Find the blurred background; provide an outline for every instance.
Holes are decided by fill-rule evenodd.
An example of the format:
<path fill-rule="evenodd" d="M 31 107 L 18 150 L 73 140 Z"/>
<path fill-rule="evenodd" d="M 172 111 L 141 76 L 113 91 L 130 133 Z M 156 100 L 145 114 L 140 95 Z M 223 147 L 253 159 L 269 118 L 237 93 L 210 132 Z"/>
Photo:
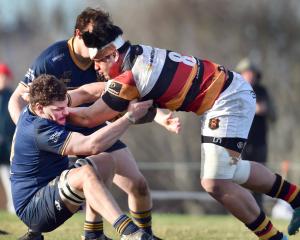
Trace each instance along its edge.
<path fill-rule="evenodd" d="M 6 63 L 12 70 L 14 77 L 13 89 L 24 76 L 28 68 L 41 51 L 54 42 L 72 37 L 76 16 L 87 6 L 103 8 L 108 11 L 116 24 L 121 26 L 124 31 L 124 36 L 132 42 L 169 49 L 219 63 L 230 69 L 234 70 L 238 62 L 245 57 L 251 58 L 259 67 L 262 73 L 262 84 L 266 87 L 273 100 L 278 118 L 276 122 L 269 126 L 268 142 L 269 146 L 268 166 L 279 173 L 282 160 L 290 160 L 288 178 L 299 184 L 300 128 L 300 78 L 300 0 L 262 0 L 243 1 L 237 0 L 163 0 L 140 1 L 126 0 L 99 0 L 95 1 L 67 0 L 0 0 L 0 62 Z M 200 158 L 200 120 L 193 114 L 176 113 L 183 121 L 182 132 L 177 136 L 152 123 L 144 126 L 133 126 L 125 135 L 123 139 L 130 147 L 150 185 L 156 210 L 195 213 L 202 212 L 206 213 L 223 212 L 222 208 L 209 198 L 206 194 L 202 194 L 199 182 Z M 116 191 L 125 208 L 126 202 L 123 195 Z M 2 198 L 0 206 L 4 207 Z"/>

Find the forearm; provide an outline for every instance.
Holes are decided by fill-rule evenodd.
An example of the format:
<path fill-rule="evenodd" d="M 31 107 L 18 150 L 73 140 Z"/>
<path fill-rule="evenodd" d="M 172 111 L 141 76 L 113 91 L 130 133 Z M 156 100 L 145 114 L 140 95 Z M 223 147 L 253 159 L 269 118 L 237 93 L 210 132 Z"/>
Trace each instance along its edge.
<path fill-rule="evenodd" d="M 105 83 L 103 82 L 96 82 L 94 83 L 86 84 L 78 88 L 73 90 L 69 90 L 68 93 L 71 99 L 70 103 L 72 103 L 68 106 L 74 107 L 78 106 L 84 103 L 88 103 L 95 102 L 99 97 L 100 99 L 101 95 L 105 88 Z"/>
<path fill-rule="evenodd" d="M 119 114 L 119 112 L 115 111 L 106 105 L 100 97 L 95 103 L 88 107 L 84 107 L 74 108 L 69 109 L 69 122 L 73 124 L 78 126 L 89 127 L 89 128 L 97 126 L 102 123 L 113 118 Z"/>
<path fill-rule="evenodd" d="M 70 108 L 68 119 L 68 122 L 72 124 L 72 125 L 85 127 L 89 127 L 91 120 L 91 115 L 88 114 L 88 107 L 78 107 L 74 108 Z"/>
<path fill-rule="evenodd" d="M 64 153 L 66 155 L 74 154 L 79 155 L 94 155 L 99 153 L 105 150 L 114 144 L 127 129 L 130 125 L 136 122 L 140 119 L 145 116 L 153 102 L 151 100 L 147 101 L 141 102 L 132 101 L 128 108 L 128 112 L 124 116 L 102 128 L 98 130 L 92 134 L 88 136 L 83 136 L 82 134 L 74 132 L 72 133 Z"/>
<path fill-rule="evenodd" d="M 90 135 L 89 145 L 93 154 L 97 154 L 104 151 L 113 145 L 122 135 L 129 127 L 131 124 L 126 115 L 125 115 L 114 122 L 102 128 Z"/>

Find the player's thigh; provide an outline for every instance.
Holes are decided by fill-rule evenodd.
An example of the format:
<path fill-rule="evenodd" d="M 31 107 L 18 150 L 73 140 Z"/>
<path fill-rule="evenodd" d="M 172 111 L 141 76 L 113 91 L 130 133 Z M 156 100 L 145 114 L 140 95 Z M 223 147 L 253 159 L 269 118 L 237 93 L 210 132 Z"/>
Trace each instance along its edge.
<path fill-rule="evenodd" d="M 103 179 L 105 181 L 113 176 L 115 172 L 115 161 L 111 154 L 109 153 L 100 153 L 100 154 L 87 157 L 93 163 L 95 171 L 97 172 L 99 178 Z"/>
<path fill-rule="evenodd" d="M 115 161 L 116 167 L 115 175 L 113 181 L 113 182 L 119 186 L 123 189 L 133 187 L 137 185 L 145 185 L 146 181 L 144 177 L 140 171 L 134 158 L 132 154 L 128 148 L 124 148 L 119 150 L 118 150 L 111 153 Z"/>

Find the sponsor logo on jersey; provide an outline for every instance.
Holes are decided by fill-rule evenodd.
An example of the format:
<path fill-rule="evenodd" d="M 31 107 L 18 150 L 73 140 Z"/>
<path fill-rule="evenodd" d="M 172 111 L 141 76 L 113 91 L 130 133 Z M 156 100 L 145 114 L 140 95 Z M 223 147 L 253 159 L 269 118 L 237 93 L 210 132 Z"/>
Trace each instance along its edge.
<path fill-rule="evenodd" d="M 54 133 L 49 137 L 49 142 L 52 143 L 57 143 L 59 139 L 60 136 L 62 135 L 63 131 L 58 131 Z"/>
<path fill-rule="evenodd" d="M 64 55 L 66 54 L 62 53 L 56 56 L 51 59 L 53 63 L 54 62 L 56 61 L 59 60 L 64 57 Z"/>
<path fill-rule="evenodd" d="M 213 130 L 220 128 L 219 127 L 219 125 L 220 119 L 216 118 L 211 118 L 209 121 L 209 128 Z"/>
<path fill-rule="evenodd" d="M 119 95 L 121 91 L 122 87 L 122 84 L 115 82 L 111 82 L 108 89 L 108 92 L 114 95 Z"/>

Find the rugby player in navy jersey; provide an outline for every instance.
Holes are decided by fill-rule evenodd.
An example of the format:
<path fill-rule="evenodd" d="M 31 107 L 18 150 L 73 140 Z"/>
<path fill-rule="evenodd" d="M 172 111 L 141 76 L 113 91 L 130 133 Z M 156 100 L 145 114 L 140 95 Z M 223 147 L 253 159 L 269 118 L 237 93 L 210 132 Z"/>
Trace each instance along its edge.
<path fill-rule="evenodd" d="M 9 103 L 9 110 L 12 118 L 16 124 L 23 107 L 28 103 L 24 97 L 28 91 L 28 85 L 32 83 L 35 78 L 42 74 L 50 74 L 54 75 L 58 78 L 64 79 L 68 89 L 76 89 L 70 92 L 71 106 L 78 106 L 76 88 L 85 84 L 90 83 L 89 90 L 93 92 L 85 97 L 91 102 L 99 98 L 101 93 L 105 87 L 105 83 L 98 81 L 94 65 L 90 58 L 88 49 L 84 44 L 82 37 L 83 32 L 92 30 L 93 26 L 96 22 L 109 21 L 108 15 L 95 9 L 87 8 L 78 16 L 75 27 L 74 35 L 71 39 L 55 43 L 43 51 L 28 70 L 24 78 L 17 87 L 12 96 Z M 151 220 L 151 213 L 152 203 L 149 189 L 146 180 L 139 170 L 133 156 L 124 143 L 117 141 L 114 145 L 105 151 L 111 153 L 116 162 L 116 173 L 113 182 L 124 191 L 128 194 L 128 202 L 130 211 L 137 221 L 138 225 L 152 235 Z M 85 235 L 87 239 L 96 232 L 103 234 L 103 224 L 100 217 L 94 214 L 87 205 L 86 224 L 84 225 Z M 180 122 L 170 114 L 166 115 L 159 111 L 155 120 L 172 132 L 178 132 L 180 129 Z M 89 134 L 100 128 L 80 128 L 67 124 L 68 129 L 86 134 Z M 30 239 L 30 237 L 24 236 L 23 240 Z M 106 126 L 104 124 L 99 127 Z"/>
<path fill-rule="evenodd" d="M 280 175 L 272 173 L 269 169 L 260 164 L 241 159 L 240 154 L 246 142 L 255 111 L 255 95 L 250 85 L 238 74 L 210 61 L 190 56 L 185 56 L 176 52 L 143 45 L 131 45 L 129 41 L 123 41 L 121 28 L 113 24 L 109 21 L 95 24 L 92 31 L 85 32 L 82 36 L 85 43 L 90 49 L 90 57 L 94 60 L 97 71 L 109 81 L 109 85 L 102 97 L 89 107 L 70 109 L 70 114 L 73 122 L 82 125 L 96 125 L 118 114 L 127 108 L 130 100 L 135 99 L 145 100 L 152 99 L 155 105 L 162 108 L 178 111 L 194 112 L 201 117 L 202 124 L 201 133 L 202 137 L 201 150 L 201 182 L 204 189 L 238 219 L 242 222 L 260 239 L 267 240 L 287 240 L 287 236 L 277 230 L 259 207 L 247 189 L 287 201 L 295 211 L 288 229 L 289 234 L 293 235 L 298 231 L 300 224 L 300 187 L 283 179 Z"/>
<path fill-rule="evenodd" d="M 145 115 L 153 101 L 146 101 L 131 104 L 126 114 L 113 123 L 98 130 L 87 136 L 77 132 L 69 131 L 65 126 L 68 113 L 66 91 L 65 84 L 53 76 L 44 74 L 37 77 L 30 87 L 29 96 L 29 104 L 22 112 L 18 121 L 12 146 L 11 161 L 11 173 L 12 193 L 15 210 L 19 218 L 34 232 L 49 232 L 57 228 L 73 215 L 86 200 L 92 210 L 102 215 L 116 230 L 124 240 L 153 239 L 152 236 L 142 230 L 128 217 L 122 212 L 106 187 L 113 179 L 115 168 L 114 161 L 109 155 L 101 152 L 113 145 L 132 123 Z M 82 155 L 89 156 L 77 160 L 73 166 L 69 167 L 68 155 Z M 105 239 L 98 236 L 92 239 Z"/>

